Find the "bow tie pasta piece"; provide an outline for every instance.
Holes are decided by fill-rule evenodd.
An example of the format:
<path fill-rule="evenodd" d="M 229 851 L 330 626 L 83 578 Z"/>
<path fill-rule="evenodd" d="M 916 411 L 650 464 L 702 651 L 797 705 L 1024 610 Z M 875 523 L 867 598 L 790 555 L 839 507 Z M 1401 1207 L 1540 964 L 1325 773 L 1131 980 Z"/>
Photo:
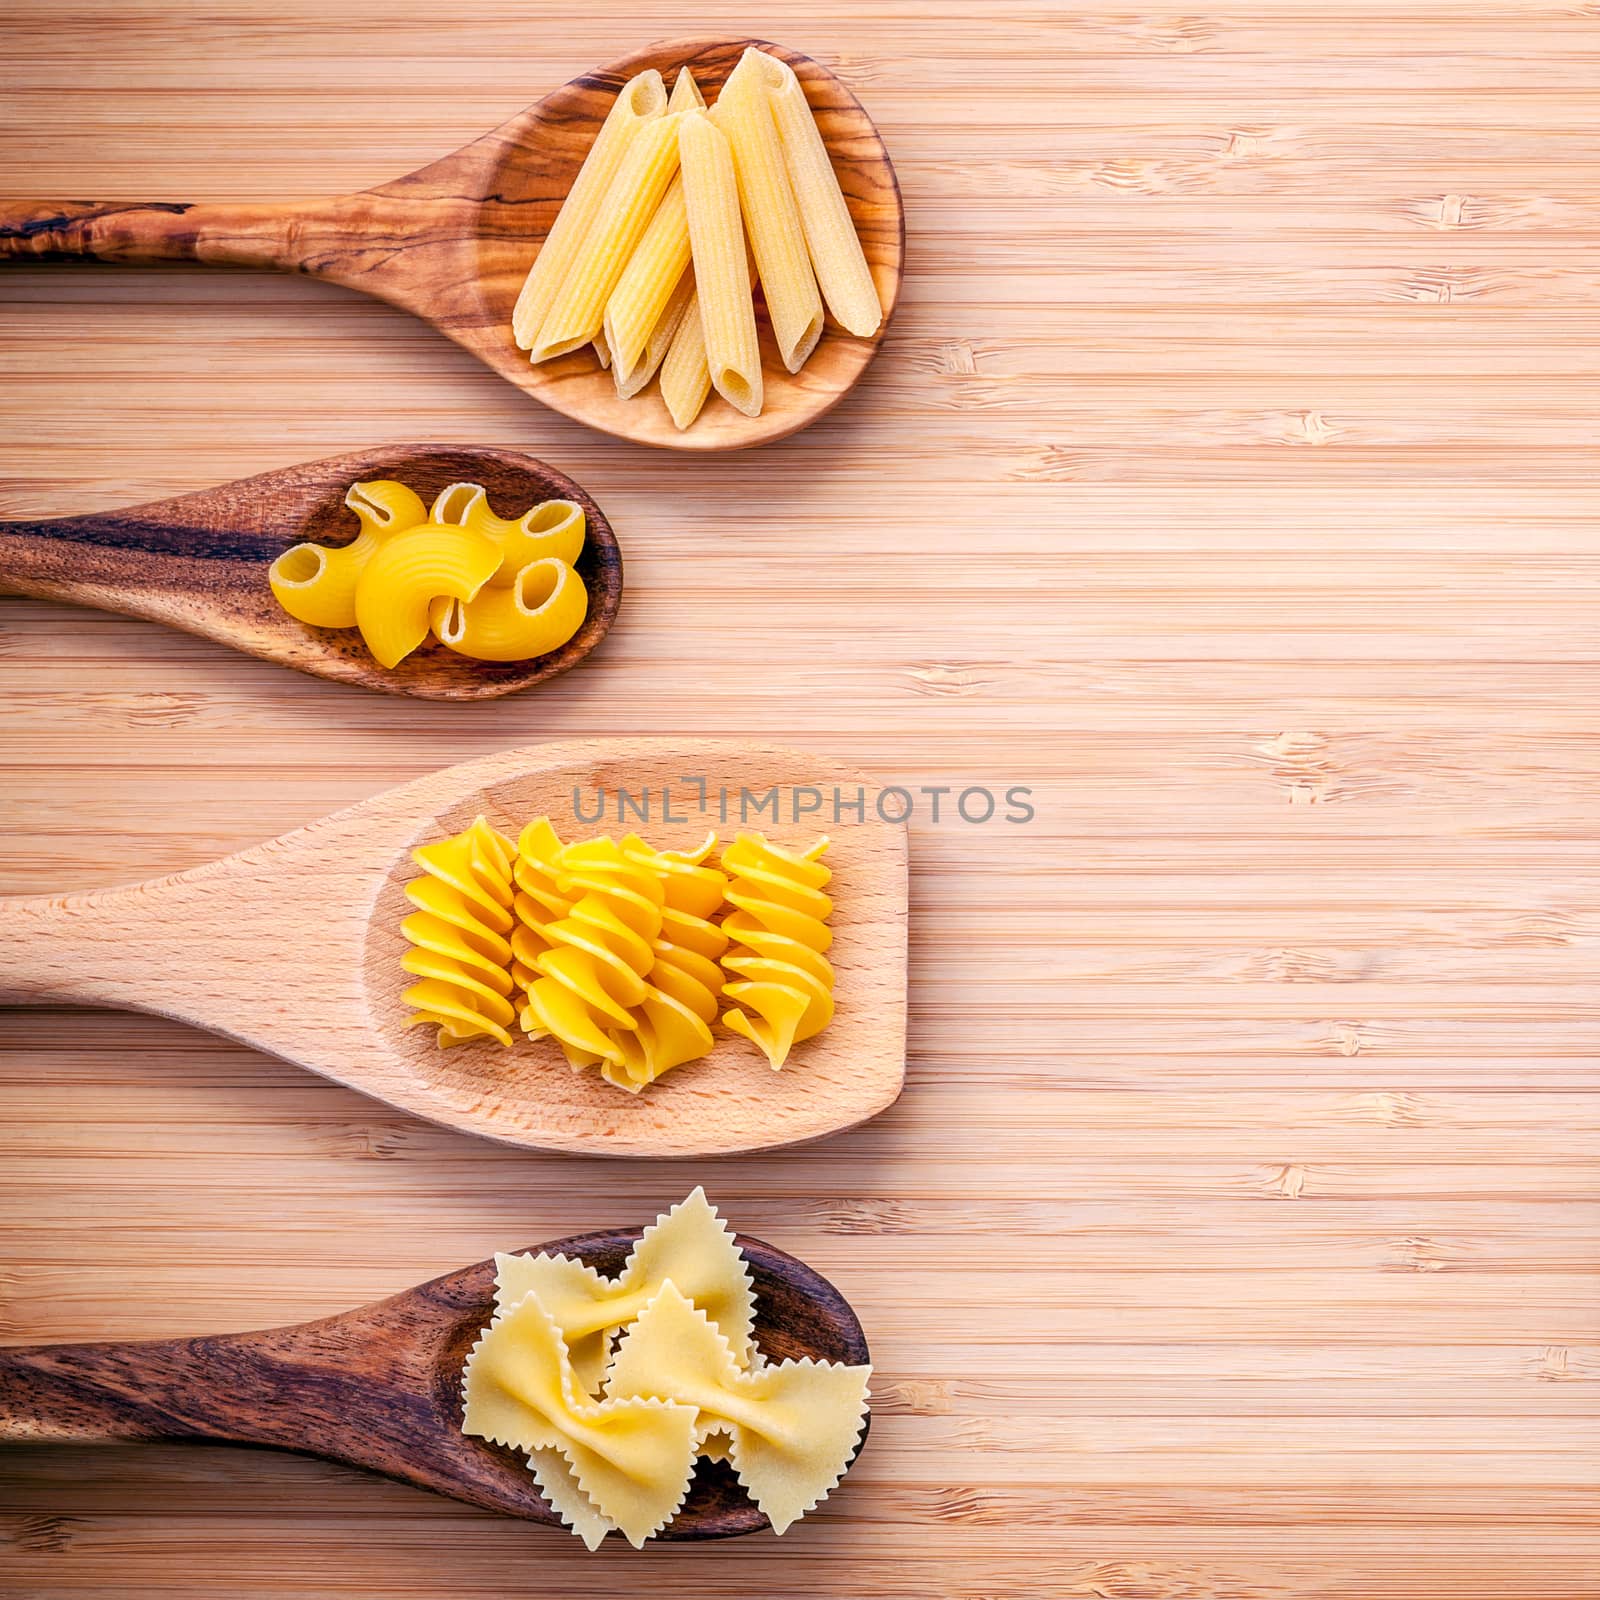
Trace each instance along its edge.
<path fill-rule="evenodd" d="M 591 1552 L 599 1548 L 606 1534 L 618 1525 L 598 1510 L 580 1485 L 571 1464 L 559 1449 L 550 1446 L 527 1452 L 529 1466 L 541 1493 L 566 1526 L 581 1538 Z"/>
<path fill-rule="evenodd" d="M 436 497 L 427 519 L 439 524 L 463 526 L 493 538 L 502 548 L 503 567 L 490 584 L 507 588 L 521 569 L 534 560 L 552 558 L 571 566 L 576 564 L 585 542 L 586 520 L 583 508 L 574 501 L 554 500 L 537 504 L 519 518 L 505 520 L 492 511 L 483 485 L 465 482 L 450 485 Z"/>
<path fill-rule="evenodd" d="M 528 1453 L 556 1450 L 571 1465 L 573 1481 L 600 1515 L 616 1525 L 636 1548 L 667 1523 L 681 1506 L 692 1476 L 696 1451 L 696 1413 L 692 1407 L 646 1398 L 593 1400 L 577 1389 L 561 1333 L 536 1295 L 530 1295 L 492 1322 L 468 1356 L 463 1380 L 464 1428 L 467 1433 Z"/>
<path fill-rule="evenodd" d="M 428 621 L 435 636 L 449 649 L 475 660 L 503 662 L 532 660 L 562 647 L 577 633 L 587 615 L 588 593 L 572 566 L 551 556 L 530 561 L 514 574 L 510 585 L 502 588 L 492 583 L 469 600 L 442 596 L 431 602 Z"/>
<path fill-rule="evenodd" d="M 472 600 L 501 566 L 502 548 L 489 536 L 464 527 L 450 527 L 428 522 L 392 536 L 383 543 L 363 568 L 356 582 L 355 621 L 371 654 L 384 668 L 392 668 L 418 648 L 429 635 L 431 604 L 442 596 L 463 602 Z"/>
<path fill-rule="evenodd" d="M 589 1266 L 563 1256 L 496 1255 L 496 1305 L 503 1310 L 536 1293 L 566 1340 L 577 1379 L 589 1390 L 597 1389 L 609 1355 L 611 1333 L 632 1321 L 669 1279 L 710 1318 L 738 1362 L 747 1364 L 753 1356 L 754 1294 L 749 1271 L 733 1235 L 699 1187 L 643 1232 L 616 1279 L 606 1279 Z"/>
<path fill-rule="evenodd" d="M 406 486 L 386 479 L 354 484 L 346 493 L 345 505 L 356 514 L 361 527 L 354 541 L 336 548 L 303 542 L 285 551 L 269 567 L 269 583 L 280 604 L 293 618 L 316 627 L 345 628 L 356 626 L 355 592 L 360 573 L 385 538 L 428 520 L 421 499 Z"/>
<path fill-rule="evenodd" d="M 759 1046 L 775 1070 L 782 1067 L 793 1045 L 819 1033 L 832 1020 L 834 972 L 825 955 L 833 936 L 826 925 L 833 903 L 823 890 L 833 875 L 817 861 L 830 843 L 825 837 L 801 854 L 770 844 L 762 834 L 742 833 L 722 855 L 721 864 L 732 880 L 726 899 L 736 908 L 721 925 L 734 942 L 733 952 L 723 957 L 722 966 L 737 979 L 725 984 L 725 998 L 735 1004 L 723 1014 L 723 1025 Z"/>
<path fill-rule="evenodd" d="M 700 1436 L 719 1431 L 729 1436 L 729 1458 L 741 1482 L 779 1535 L 826 1496 L 841 1478 L 859 1441 L 867 1408 L 870 1368 L 792 1360 L 744 1371 L 717 1328 L 669 1280 L 623 1336 L 604 1388 L 608 1398 L 675 1400 L 698 1408 Z"/>
<path fill-rule="evenodd" d="M 407 989 L 402 999 L 415 1010 L 406 1025 L 435 1024 L 440 1046 L 448 1046 L 486 1035 L 509 1047 L 515 1013 L 509 969 L 514 845 L 479 816 L 466 830 L 446 840 L 414 850 L 413 858 L 425 875 L 406 886 L 405 894 L 416 910 L 401 926 L 411 947 L 402 958 L 402 969 L 421 980 Z"/>

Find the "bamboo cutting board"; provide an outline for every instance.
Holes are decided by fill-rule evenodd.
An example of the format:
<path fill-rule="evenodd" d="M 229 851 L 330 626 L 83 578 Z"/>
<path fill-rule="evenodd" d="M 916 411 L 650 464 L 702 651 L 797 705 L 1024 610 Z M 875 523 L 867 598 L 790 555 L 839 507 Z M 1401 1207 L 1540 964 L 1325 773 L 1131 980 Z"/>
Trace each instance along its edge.
<path fill-rule="evenodd" d="M 59 1010 L 0 1015 L 0 1337 L 21 1342 L 240 1329 L 330 1313 L 530 1239 L 641 1222 L 701 1180 L 737 1226 L 805 1258 L 851 1297 L 881 1368 L 871 1444 L 837 1496 L 785 1540 L 586 1556 L 574 1541 L 301 1459 L 193 1448 L 43 1449 L 0 1457 L 0 1590 L 28 1596 L 787 1596 L 1112 1600 L 1590 1600 L 1600 1565 L 1599 1039 L 1595 379 L 1600 333 L 1600 23 L 1585 5 L 1230 0 L 1220 10 L 773 0 L 759 29 L 835 67 L 879 123 L 904 186 L 910 244 L 904 299 L 880 359 L 836 414 L 785 443 L 731 460 L 686 461 L 604 439 L 541 410 L 402 314 L 309 281 L 160 269 L 8 270 L 0 277 L 0 518 L 107 509 L 391 439 L 429 437 L 526 450 L 572 474 L 606 507 L 627 550 L 629 591 L 615 629 L 585 667 L 520 698 L 464 707 L 404 704 L 305 679 L 148 624 L 27 601 L 3 606 L 4 893 L 60 892 L 176 870 L 261 840 L 436 767 L 532 740 L 662 733 L 784 740 L 942 799 L 914 820 L 910 1083 L 889 1114 L 836 1140 L 775 1156 L 675 1166 L 530 1156 L 436 1130 L 244 1049 L 157 1019 Z M 45 196 L 272 200 L 374 183 L 457 146 L 592 64 L 683 27 L 683 13 L 637 0 L 602 9 L 487 0 L 464 17 L 409 0 L 13 3 L 0 26 L 4 187 Z M 963 824 L 954 791 L 1031 787 L 1032 823 Z M 749 11 L 715 2 L 692 26 L 738 31 Z"/>

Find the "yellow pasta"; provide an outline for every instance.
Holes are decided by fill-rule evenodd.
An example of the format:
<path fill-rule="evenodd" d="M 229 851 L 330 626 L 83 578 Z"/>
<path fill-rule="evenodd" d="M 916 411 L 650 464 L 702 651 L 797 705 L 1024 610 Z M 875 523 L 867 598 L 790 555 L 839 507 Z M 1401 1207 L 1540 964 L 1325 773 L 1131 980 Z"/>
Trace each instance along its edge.
<path fill-rule="evenodd" d="M 744 833 L 722 854 L 721 863 L 732 879 L 726 900 L 736 908 L 721 924 L 735 945 L 721 963 L 737 979 L 725 985 L 725 998 L 734 1004 L 721 1018 L 725 1026 L 756 1044 L 776 1070 L 783 1065 L 793 1045 L 819 1033 L 832 1019 L 834 972 L 824 953 L 832 942 L 827 923 L 833 904 L 823 890 L 832 875 L 817 859 L 828 847 L 825 838 L 800 855 L 771 844 L 760 834 Z"/>
<path fill-rule="evenodd" d="M 604 1389 L 612 1401 L 648 1399 L 698 1408 L 697 1435 L 726 1432 L 734 1472 L 779 1536 L 831 1492 L 842 1476 L 859 1441 L 867 1410 L 871 1368 L 793 1359 L 745 1370 L 715 1325 L 669 1280 L 622 1337 Z"/>
<path fill-rule="evenodd" d="M 669 113 L 705 109 L 706 101 L 689 66 L 683 66 L 678 72 L 666 107 Z"/>
<path fill-rule="evenodd" d="M 681 176 L 675 176 L 644 232 L 605 308 L 604 335 L 612 351 L 616 383 L 626 383 L 642 356 L 650 336 L 689 266 L 691 249 Z"/>
<path fill-rule="evenodd" d="M 463 1431 L 522 1452 L 546 1500 L 592 1551 L 615 1529 L 637 1547 L 671 1521 L 685 1498 L 696 1458 L 725 1460 L 779 1535 L 829 1494 L 849 1465 L 864 1429 L 872 1367 L 803 1359 L 769 1363 L 754 1343 L 755 1301 L 750 1271 L 734 1236 L 699 1188 L 643 1232 L 615 1280 L 603 1277 L 583 1261 L 558 1255 L 496 1255 L 495 1316 L 468 1355 L 462 1376 Z"/>
<path fill-rule="evenodd" d="M 687 429 L 699 414 L 711 389 L 711 383 L 698 292 L 691 292 L 661 368 L 661 394 L 675 426 L 681 431 Z"/>
<path fill-rule="evenodd" d="M 346 492 L 345 505 L 355 512 L 361 526 L 355 539 L 345 546 L 329 547 L 307 543 L 293 546 L 277 558 L 269 569 L 269 583 L 278 601 L 289 614 L 308 625 L 332 628 L 352 627 L 356 624 L 355 591 L 360 572 L 385 538 L 424 521 L 427 516 L 420 498 L 408 487 L 388 479 L 355 484 Z"/>
<path fill-rule="evenodd" d="M 759 416 L 763 401 L 763 383 L 736 176 L 729 142 L 704 114 L 684 113 L 680 132 L 683 181 L 699 307 L 710 380 L 719 393 L 744 415 Z"/>
<path fill-rule="evenodd" d="M 862 246 L 826 147 L 799 80 L 786 62 L 758 50 L 747 50 L 738 70 L 749 63 L 766 85 L 768 97 L 817 283 L 834 317 L 849 333 L 866 338 L 876 332 L 882 320 L 881 304 Z"/>
<path fill-rule="evenodd" d="M 663 890 L 650 870 L 628 860 L 613 839 L 602 838 L 566 847 L 560 859 L 562 889 L 574 902 L 570 913 L 542 930 L 551 947 L 531 963 L 540 976 L 529 986 L 521 1024 L 531 1037 L 553 1036 L 575 1069 L 623 1057 L 613 1035 L 637 1030 L 633 1009 L 645 999 L 644 974 L 653 962 L 653 943 L 660 931 Z"/>
<path fill-rule="evenodd" d="M 465 481 L 448 487 L 437 496 L 427 517 L 435 523 L 467 527 L 494 538 L 502 550 L 502 567 L 491 580 L 491 586 L 511 587 L 523 567 L 538 559 L 553 558 L 574 566 L 583 550 L 587 522 L 583 508 L 571 500 L 551 500 L 534 505 L 521 518 L 505 519 L 493 513 L 483 486 Z"/>
<path fill-rule="evenodd" d="M 527 824 L 518 839 L 514 875 L 516 890 L 513 908 L 517 923 L 512 935 L 512 978 L 525 991 L 540 976 L 534 964 L 538 956 L 554 948 L 557 942 L 546 933 L 549 926 L 571 914 L 573 898 L 561 888 L 560 857 L 565 848 L 546 817 Z"/>
<path fill-rule="evenodd" d="M 696 1455 L 696 1409 L 650 1398 L 589 1399 L 576 1385 L 561 1333 L 536 1295 L 531 1294 L 495 1318 L 468 1355 L 463 1378 L 463 1428 L 466 1433 L 526 1452 L 557 1450 L 570 1466 L 573 1486 L 637 1548 L 675 1514 L 687 1493 Z"/>
<path fill-rule="evenodd" d="M 645 388 L 661 367 L 694 294 L 693 272 L 691 267 L 684 271 L 672 296 L 653 329 L 642 353 L 626 380 L 620 376 L 620 369 L 614 369 L 613 374 L 619 398 L 630 398 Z"/>
<path fill-rule="evenodd" d="M 663 116 L 667 97 L 661 74 L 653 69 L 635 76 L 624 86 L 600 130 L 523 284 L 513 314 L 513 332 L 518 348 L 531 349 L 550 310 L 579 255 L 611 185 L 638 130 Z"/>
<path fill-rule="evenodd" d="M 402 970 L 422 980 L 406 989 L 402 999 L 415 1010 L 406 1025 L 434 1025 L 441 1047 L 488 1035 L 509 1048 L 514 1017 L 510 971 L 513 845 L 479 816 L 465 831 L 441 842 L 414 850 L 413 859 L 425 875 L 406 886 L 406 897 L 417 910 L 403 921 L 402 930 L 411 947 L 402 958 Z"/>
<path fill-rule="evenodd" d="M 572 568 L 558 559 L 546 558 L 528 563 L 516 575 L 510 587 L 485 587 L 469 601 L 443 597 L 432 602 L 429 615 L 431 629 L 444 646 L 476 660 L 506 662 L 537 659 L 569 641 L 581 626 L 587 611 L 587 590 Z"/>
<path fill-rule="evenodd" d="M 648 866 L 662 884 L 664 896 L 660 934 L 655 942 L 637 1029 L 614 1037 L 623 1054 L 620 1061 L 602 1063 L 601 1074 L 614 1085 L 636 1093 L 674 1067 L 707 1055 L 715 1044 L 711 1029 L 723 983 L 718 961 L 730 939 L 710 918 L 722 908 L 727 876 L 704 862 L 717 840 L 711 833 L 696 852 L 657 852 L 636 834 L 621 841 L 626 856 Z"/>
<path fill-rule="evenodd" d="M 611 1335 L 629 1324 L 670 1279 L 711 1319 L 740 1361 L 748 1364 L 753 1350 L 754 1296 L 750 1275 L 733 1235 L 699 1187 L 646 1228 L 615 1279 L 607 1279 L 580 1261 L 562 1255 L 496 1255 L 496 1303 L 502 1311 L 535 1292 L 560 1329 L 579 1382 L 590 1391 L 597 1390 L 610 1355 Z"/>
<path fill-rule="evenodd" d="M 727 81 L 710 115 L 715 126 L 725 135 L 731 148 L 739 198 L 775 336 L 784 364 L 791 373 L 798 371 L 813 351 L 823 328 L 822 306 L 766 88 L 757 59 L 767 59 L 748 51 Z"/>
<path fill-rule="evenodd" d="M 501 547 L 489 536 L 464 527 L 425 523 L 388 538 L 367 562 L 358 579 L 355 598 L 356 622 L 372 655 L 386 668 L 392 668 L 425 641 L 430 627 L 430 606 L 439 597 L 471 601 L 501 566 Z"/>
<path fill-rule="evenodd" d="M 602 336 L 606 305 L 679 166 L 678 129 L 685 113 L 672 113 L 643 124 L 634 135 L 604 197 L 590 229 L 543 322 L 530 352 L 533 362 L 546 361 Z"/>

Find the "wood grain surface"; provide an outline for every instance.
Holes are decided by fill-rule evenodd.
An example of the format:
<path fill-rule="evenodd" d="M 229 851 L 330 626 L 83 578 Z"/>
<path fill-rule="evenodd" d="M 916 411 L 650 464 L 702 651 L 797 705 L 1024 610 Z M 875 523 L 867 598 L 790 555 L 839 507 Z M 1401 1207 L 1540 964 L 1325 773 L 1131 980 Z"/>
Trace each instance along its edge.
<path fill-rule="evenodd" d="M 750 1153 L 829 1136 L 873 1117 L 897 1098 L 905 1080 L 908 892 L 906 827 L 883 819 L 883 796 L 848 769 L 798 750 L 720 740 L 617 739 L 544 742 L 442 769 L 264 843 L 177 875 L 80 894 L 0 898 L 0 1003 L 76 1003 L 142 1010 L 221 1033 L 450 1128 L 544 1151 L 656 1158 Z M 412 1025 L 403 923 L 416 908 L 405 891 L 421 874 L 411 852 L 463 832 L 479 815 L 514 839 L 531 820 L 546 816 L 566 841 L 643 827 L 656 849 L 696 849 L 714 829 L 731 842 L 745 820 L 780 844 L 807 850 L 827 827 L 835 1016 L 817 1036 L 801 1041 L 780 1073 L 754 1044 L 719 1026 L 710 1056 L 669 1073 L 636 1096 L 568 1063 L 553 1039 L 517 1040 L 510 1050 L 484 1039 L 441 1050 L 431 1029 Z"/>
<path fill-rule="evenodd" d="M 1591 1600 L 1600 1559 L 1599 913 L 1595 350 L 1600 347 L 1600 22 L 1572 0 L 1246 0 L 1097 11 L 1057 0 L 771 0 L 759 31 L 834 66 L 872 114 L 896 160 L 909 222 L 905 296 L 878 361 L 833 415 L 781 445 L 710 461 L 619 445 L 537 407 L 413 318 L 335 287 L 277 275 L 121 267 L 0 271 L 0 516 L 28 518 L 120 506 L 380 442 L 426 437 L 525 449 L 582 481 L 610 516 L 628 559 L 628 598 L 602 652 L 534 695 L 463 708 L 397 702 L 308 679 L 151 624 L 35 602 L 4 603 L 5 890 L 51 893 L 186 868 L 448 763 L 549 737 L 707 734 L 798 743 L 906 786 L 1030 785 L 1031 825 L 914 820 L 909 1086 L 891 1112 L 842 1138 L 765 1158 L 655 1165 L 534 1156 L 437 1130 L 244 1048 L 160 1019 L 72 1010 L 5 1015 L 0 1151 L 6 1340 L 160 1337 L 324 1316 L 529 1239 L 635 1224 L 700 1180 L 735 1223 L 817 1266 L 859 1311 L 880 1372 L 872 1443 L 831 1503 L 785 1538 L 587 1556 L 556 1534 L 291 1457 L 190 1447 L 38 1448 L 3 1458 L 0 1587 L 25 1598 L 548 1595 L 1133 1600 Z M 6 187 L 41 194 L 279 200 L 378 183 L 460 144 L 616 50 L 681 30 L 683 15 L 640 0 L 597 8 L 487 0 L 457 13 L 407 0 L 13 1 L 2 23 Z M 712 0 L 693 27 L 748 29 L 749 10 Z"/>
<path fill-rule="evenodd" d="M 903 208 L 891 160 L 869 116 L 839 78 L 811 58 L 768 41 L 739 37 L 659 40 L 561 85 L 502 124 L 419 170 L 357 193 L 297 202 L 83 201 L 16 197 L 0 200 L 0 259 L 213 264 L 258 267 L 308 274 L 382 299 L 422 317 L 542 403 L 623 439 L 698 453 L 744 448 L 787 436 L 832 408 L 857 382 L 880 344 L 897 301 L 904 261 Z M 748 45 L 784 57 L 801 83 L 840 181 L 886 317 L 872 337 L 851 337 L 831 323 L 801 373 L 789 374 L 764 315 L 760 323 L 767 398 L 758 417 L 747 417 L 714 395 L 691 428 L 679 431 L 657 395 L 625 400 L 587 345 L 565 358 L 533 366 L 512 337 L 513 307 L 532 261 L 622 85 L 648 69 L 671 79 L 686 66 L 712 100 Z"/>
<path fill-rule="evenodd" d="M 531 687 L 581 662 L 605 635 L 621 601 L 624 563 L 614 535 L 599 506 L 570 478 L 526 455 L 510 451 L 404 444 L 295 465 L 155 503 L 97 514 L 23 522 L 0 522 L 0 593 L 71 602 L 163 622 L 316 675 L 382 692 L 450 701 L 490 698 Z M 514 519 L 545 500 L 570 500 L 583 508 L 586 537 L 575 568 L 587 592 L 587 612 L 577 632 L 561 646 L 537 658 L 491 663 L 460 656 L 432 638 L 392 669 L 376 662 L 356 629 L 312 627 L 287 614 L 270 588 L 269 571 L 282 552 L 299 543 L 347 546 L 360 527 L 345 498 L 356 481 L 400 480 L 430 507 L 448 486 L 466 481 L 484 487 L 490 508 Z"/>
<path fill-rule="evenodd" d="M 125 1440 L 183 1440 L 268 1445 L 375 1472 L 476 1506 L 559 1528 L 563 1521 L 541 1493 L 524 1454 L 464 1431 L 463 1390 L 466 1359 L 496 1314 L 496 1261 L 491 1258 L 358 1308 L 307 1323 L 235 1334 L 149 1341 L 0 1347 L 0 1442 L 69 1443 L 86 1450 Z M 832 1284 L 797 1259 L 761 1241 L 737 1236 L 755 1294 L 755 1340 L 762 1360 L 869 1364 L 870 1350 L 857 1317 Z M 726 1461 L 698 1461 L 688 1496 L 659 1537 L 701 1541 L 749 1535 L 771 1526 Z M 523 1247 L 580 1260 L 609 1278 L 620 1275 L 643 1230 L 594 1233 Z"/>

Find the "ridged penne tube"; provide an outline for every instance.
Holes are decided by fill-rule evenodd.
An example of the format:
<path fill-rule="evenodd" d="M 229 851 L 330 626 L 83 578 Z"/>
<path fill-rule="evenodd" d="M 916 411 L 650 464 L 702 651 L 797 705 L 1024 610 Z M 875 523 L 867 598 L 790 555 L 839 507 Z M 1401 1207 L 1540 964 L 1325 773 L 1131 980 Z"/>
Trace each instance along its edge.
<path fill-rule="evenodd" d="M 464 526 L 491 537 L 502 547 L 503 565 L 491 580 L 491 586 L 510 588 L 526 564 L 549 556 L 574 566 L 583 550 L 587 521 L 582 507 L 573 501 L 551 500 L 535 505 L 519 519 L 504 519 L 493 513 L 482 485 L 465 482 L 450 485 L 435 499 L 427 519 L 438 524 Z"/>
<path fill-rule="evenodd" d="M 663 116 L 668 96 L 660 73 L 653 69 L 633 77 L 623 87 L 604 122 L 525 280 L 513 313 L 513 331 L 518 348 L 531 349 L 543 323 L 579 253 L 638 128 Z"/>
<path fill-rule="evenodd" d="M 709 117 L 726 137 L 732 151 L 739 197 L 776 341 L 788 372 L 797 372 L 811 354 L 823 329 L 822 305 L 761 67 L 761 53 L 748 50 L 726 83 Z"/>
<path fill-rule="evenodd" d="M 661 367 L 694 294 L 693 267 L 685 271 L 652 332 L 639 359 L 625 381 L 620 377 L 620 368 L 613 371 L 618 398 L 628 399 L 643 390 Z"/>
<path fill-rule="evenodd" d="M 360 531 L 350 544 L 336 548 L 307 543 L 293 546 L 278 557 L 269 568 L 269 583 L 281 606 L 296 619 L 313 626 L 336 628 L 355 627 L 355 590 L 360 573 L 385 537 L 425 521 L 427 514 L 419 497 L 407 487 L 390 479 L 355 484 L 346 492 L 345 503 L 359 519 Z"/>
<path fill-rule="evenodd" d="M 611 366 L 619 398 L 630 398 L 647 384 L 664 357 L 686 296 L 682 291 L 688 272 L 690 247 L 680 177 L 675 176 L 607 305 L 602 331 L 595 341 L 597 352 L 605 346 L 602 365 Z M 667 106 L 668 114 L 704 108 L 705 102 L 691 71 L 686 66 L 678 72 Z"/>
<path fill-rule="evenodd" d="M 752 48 L 741 62 L 752 61 L 765 85 L 817 282 L 834 318 L 850 333 L 865 338 L 876 332 L 882 320 L 882 308 L 874 281 L 829 154 L 799 79 L 786 62 Z"/>
<path fill-rule="evenodd" d="M 540 328 L 529 355 L 534 362 L 546 361 L 588 343 L 602 333 L 606 305 L 679 166 L 677 131 L 684 114 L 670 114 L 648 121 L 637 130 L 603 199 L 589 231 Z"/>
<path fill-rule="evenodd" d="M 356 622 L 371 653 L 385 669 L 394 667 L 428 638 L 431 602 L 442 595 L 465 602 L 475 597 L 502 564 L 500 544 L 486 535 L 467 528 L 426 523 L 387 539 L 364 568 L 356 585 Z"/>
<path fill-rule="evenodd" d="M 594 335 L 592 345 L 597 359 L 602 369 L 609 369 L 612 364 L 610 347 L 603 329 Z"/>
<path fill-rule="evenodd" d="M 661 395 L 676 427 L 681 431 L 688 428 L 698 416 L 710 391 L 711 383 L 698 293 L 692 291 L 661 368 Z"/>
<path fill-rule="evenodd" d="M 689 267 L 691 250 L 681 174 L 673 179 L 649 223 L 606 306 L 603 332 L 612 352 L 615 377 L 619 387 L 627 381 L 643 355 L 650 336 Z"/>
<path fill-rule="evenodd" d="M 429 621 L 436 638 L 458 654 L 482 661 L 522 661 L 541 656 L 564 645 L 580 628 L 587 612 L 587 592 L 571 565 L 552 557 L 530 562 L 519 571 L 510 587 L 484 586 L 473 599 L 438 598 L 431 603 Z"/>
<path fill-rule="evenodd" d="M 710 382 L 725 399 L 744 415 L 759 416 L 763 401 L 763 382 L 735 168 L 727 138 L 704 114 L 685 113 L 679 133 L 684 186 L 701 323 Z"/>

